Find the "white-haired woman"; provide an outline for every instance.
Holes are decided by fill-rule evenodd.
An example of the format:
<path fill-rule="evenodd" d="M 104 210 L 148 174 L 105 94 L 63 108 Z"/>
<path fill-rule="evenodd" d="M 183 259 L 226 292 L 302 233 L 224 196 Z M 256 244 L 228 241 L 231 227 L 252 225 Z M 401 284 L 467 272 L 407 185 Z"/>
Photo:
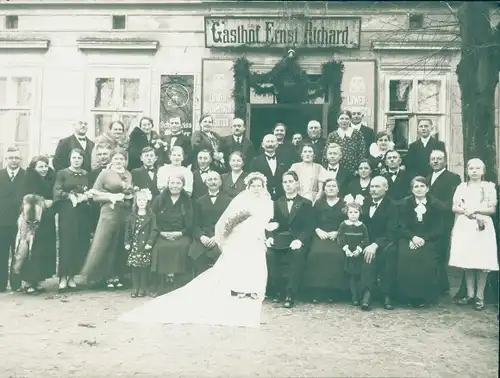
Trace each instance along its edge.
<path fill-rule="evenodd" d="M 497 194 L 494 184 L 483 180 L 486 165 L 479 159 L 475 158 L 468 161 L 467 166 L 467 174 L 468 180 L 457 187 L 453 199 L 453 211 L 456 215 L 451 238 L 450 258 L 449 265 L 456 267 L 463 268 L 465 272 L 467 295 L 456 302 L 461 305 L 473 304 L 476 310 L 484 310 L 484 291 L 489 271 L 498 271 L 499 267 L 498 262 L 495 230 L 491 216 L 496 212 Z"/>
<path fill-rule="evenodd" d="M 258 326 L 260 322 L 262 303 L 264 297 L 267 279 L 265 236 L 266 229 L 270 230 L 273 225 L 269 224 L 273 214 L 273 203 L 266 189 L 267 180 L 263 174 L 252 172 L 245 179 L 246 189 L 234 198 L 215 226 L 215 237 L 222 253 L 214 266 L 180 289 L 157 298 L 153 301 L 123 316 L 120 320 L 141 323 L 212 324 L 232 326 Z"/>

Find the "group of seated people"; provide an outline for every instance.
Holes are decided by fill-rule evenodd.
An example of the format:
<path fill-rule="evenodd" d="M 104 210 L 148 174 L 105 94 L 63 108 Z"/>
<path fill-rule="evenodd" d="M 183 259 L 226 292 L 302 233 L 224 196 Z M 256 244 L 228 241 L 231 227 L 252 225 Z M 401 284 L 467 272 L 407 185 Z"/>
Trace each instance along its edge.
<path fill-rule="evenodd" d="M 215 224 L 234 197 L 245 189 L 244 180 L 248 172 L 260 172 L 266 176 L 269 194 L 275 202 L 274 220 L 280 226 L 267 234 L 269 280 L 268 296 L 288 308 L 292 308 L 299 293 L 303 293 L 314 302 L 334 298 L 336 294 L 350 290 L 352 303 L 367 311 L 371 308 L 373 295 L 380 295 L 384 309 L 393 309 L 395 297 L 419 308 L 435 302 L 440 294 L 449 290 L 447 264 L 465 269 L 467 294 L 457 302 L 484 309 L 484 288 L 488 271 L 498 269 L 495 233 L 491 217 L 495 210 L 497 196 L 494 185 L 483 181 L 484 164 L 474 158 L 468 163 L 468 180 L 462 184 L 459 176 L 446 170 L 446 153 L 442 147 L 428 151 L 426 177 L 413 173 L 423 164 L 407 161 L 404 167 L 399 152 L 390 148 L 390 134 L 382 132 L 376 135 L 377 152 L 354 157 L 355 149 L 349 144 L 353 135 L 362 135 L 349 128 L 349 117 L 339 116 L 339 130 L 330 134 L 319 157 L 316 142 L 306 141 L 295 156 L 284 147 L 276 132 L 263 137 L 261 149 L 251 157 L 236 147 L 243 141 L 235 139 L 235 149 L 226 155 L 207 146 L 190 150 L 190 165 L 186 164 L 185 148 L 172 144 L 164 161 L 160 165 L 156 145 L 142 147 L 140 154 L 140 167 L 127 171 L 129 155 L 124 149 L 97 144 L 92 152 L 100 164 L 89 173 L 83 167 L 88 157 L 84 149 L 74 148 L 68 152 L 68 165 L 54 172 L 45 156 L 34 157 L 21 184 L 24 200 L 20 219 L 29 218 L 37 199 L 44 209 L 37 219 L 38 227 L 27 259 L 17 250 L 15 255 L 24 261 L 20 269 L 11 269 L 11 286 L 32 294 L 43 290 L 40 283 L 54 273 L 56 264 L 56 237 L 55 214 L 58 214 L 59 261 L 58 265 L 59 291 L 76 288 L 75 276 L 82 274 L 91 285 L 104 285 L 110 289 L 123 287 L 125 275 L 132 274 L 132 297 L 155 295 L 166 287 L 173 287 L 183 275 L 196 276 L 212 266 L 221 253 L 214 238 Z M 19 150 L 11 149 L 7 154 L 7 172 L 19 170 Z M 476 239 L 482 253 L 469 255 L 464 236 Z M 200 124 L 209 127 L 207 119 L 202 117 Z M 36 195 L 28 202 L 25 194 Z"/>

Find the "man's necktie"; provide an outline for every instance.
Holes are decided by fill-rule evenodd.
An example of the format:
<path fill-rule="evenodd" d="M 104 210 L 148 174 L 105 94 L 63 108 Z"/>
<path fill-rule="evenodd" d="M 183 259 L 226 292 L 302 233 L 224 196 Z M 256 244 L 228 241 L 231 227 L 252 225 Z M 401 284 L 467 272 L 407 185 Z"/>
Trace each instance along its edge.
<path fill-rule="evenodd" d="M 15 172 L 11 172 L 10 174 L 10 178 L 11 182 L 14 181 L 15 177 Z"/>
<path fill-rule="evenodd" d="M 267 156 L 265 157 L 269 160 L 275 160 L 276 158 L 275 154 L 274 156 L 265 155 Z"/>

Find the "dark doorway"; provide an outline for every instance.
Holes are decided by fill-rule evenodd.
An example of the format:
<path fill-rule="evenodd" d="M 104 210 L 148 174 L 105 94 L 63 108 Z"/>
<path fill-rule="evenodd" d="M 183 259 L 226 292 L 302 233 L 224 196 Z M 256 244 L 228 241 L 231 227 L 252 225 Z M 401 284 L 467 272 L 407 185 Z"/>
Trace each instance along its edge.
<path fill-rule="evenodd" d="M 326 118 L 326 113 L 324 109 L 326 105 L 322 104 L 267 104 L 261 105 L 256 104 L 250 106 L 250 138 L 255 146 L 260 146 L 263 138 L 267 134 L 272 133 L 272 129 L 276 123 L 281 122 L 287 126 L 287 140 L 291 140 L 293 134 L 300 133 L 304 138 L 307 134 L 307 125 L 310 120 L 317 120 L 322 124 L 325 132 Z"/>

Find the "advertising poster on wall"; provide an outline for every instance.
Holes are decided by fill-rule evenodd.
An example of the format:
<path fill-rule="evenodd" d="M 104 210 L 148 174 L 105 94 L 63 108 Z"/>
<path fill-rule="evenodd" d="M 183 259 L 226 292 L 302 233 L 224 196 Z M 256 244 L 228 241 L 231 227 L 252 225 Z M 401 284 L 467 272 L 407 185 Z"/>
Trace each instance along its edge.
<path fill-rule="evenodd" d="M 183 128 L 183 133 L 191 137 L 193 125 L 193 105 L 194 79 L 194 75 L 162 75 L 160 87 L 160 131 L 166 134 L 169 134 L 168 125 L 169 119 L 173 117 L 180 117 Z"/>
<path fill-rule="evenodd" d="M 364 122 L 370 127 L 375 128 L 376 117 L 375 110 L 375 91 L 376 67 L 374 61 L 344 61 L 344 71 L 342 83 L 342 98 L 343 96 L 342 109 L 350 110 L 354 108 L 360 109 L 364 115 Z"/>
<path fill-rule="evenodd" d="M 213 116 L 214 122 L 214 131 L 223 136 L 230 135 L 232 121 L 234 117 L 234 101 L 232 94 L 234 88 L 233 65 L 233 60 L 217 60 L 207 59 L 203 61 L 202 73 L 203 71 L 203 84 L 202 88 L 203 92 L 202 101 L 202 113 L 207 113 Z"/>

